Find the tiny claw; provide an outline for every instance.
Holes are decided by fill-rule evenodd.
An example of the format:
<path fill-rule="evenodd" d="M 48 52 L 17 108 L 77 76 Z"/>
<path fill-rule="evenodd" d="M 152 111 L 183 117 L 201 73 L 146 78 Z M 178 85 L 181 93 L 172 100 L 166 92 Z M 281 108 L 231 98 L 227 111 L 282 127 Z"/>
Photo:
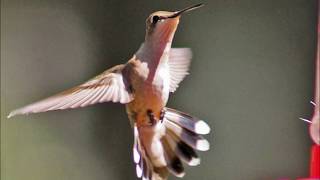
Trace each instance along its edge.
<path fill-rule="evenodd" d="M 151 126 L 153 126 L 154 125 L 156 121 L 153 111 L 149 109 L 148 111 L 147 109 L 147 114 L 149 117 Z"/>
<path fill-rule="evenodd" d="M 160 113 L 160 120 L 162 124 L 163 122 L 164 117 L 165 113 L 165 110 L 163 108 Z"/>

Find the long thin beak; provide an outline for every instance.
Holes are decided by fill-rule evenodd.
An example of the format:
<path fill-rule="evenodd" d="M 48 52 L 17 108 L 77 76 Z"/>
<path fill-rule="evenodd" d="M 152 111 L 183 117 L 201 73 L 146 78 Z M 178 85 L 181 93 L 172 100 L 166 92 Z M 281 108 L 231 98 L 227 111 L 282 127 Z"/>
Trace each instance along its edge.
<path fill-rule="evenodd" d="M 194 5 L 183 9 L 175 12 L 171 15 L 166 17 L 167 18 L 174 18 L 186 12 L 188 12 L 199 8 L 205 5 L 203 3 L 199 3 L 199 4 Z"/>

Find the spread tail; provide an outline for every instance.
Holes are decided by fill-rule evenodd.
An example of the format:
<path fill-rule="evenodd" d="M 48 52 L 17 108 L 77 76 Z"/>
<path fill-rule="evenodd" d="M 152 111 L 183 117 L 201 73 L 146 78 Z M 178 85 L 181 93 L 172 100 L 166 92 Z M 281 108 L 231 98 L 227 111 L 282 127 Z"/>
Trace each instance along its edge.
<path fill-rule="evenodd" d="M 179 111 L 165 107 L 165 113 L 163 122 L 159 121 L 154 126 L 142 126 L 140 127 L 134 126 L 134 134 L 135 138 L 133 150 L 133 155 L 136 166 L 136 175 L 143 180 L 166 180 L 169 174 L 170 173 L 178 177 L 183 177 L 185 174 L 182 161 L 190 166 L 195 166 L 200 164 L 200 159 L 195 150 L 204 151 L 209 150 L 209 142 L 201 136 L 210 132 L 209 126 L 203 121 Z"/>

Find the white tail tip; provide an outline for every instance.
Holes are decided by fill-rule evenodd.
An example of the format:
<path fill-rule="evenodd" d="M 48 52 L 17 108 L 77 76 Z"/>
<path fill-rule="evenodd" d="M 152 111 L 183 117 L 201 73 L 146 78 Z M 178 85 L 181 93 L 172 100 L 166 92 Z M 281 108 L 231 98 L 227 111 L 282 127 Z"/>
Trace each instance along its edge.
<path fill-rule="evenodd" d="M 210 145 L 208 141 L 204 139 L 200 139 L 202 140 L 198 140 L 196 144 L 197 149 L 201 151 L 206 151 L 210 149 Z"/>
<path fill-rule="evenodd" d="M 192 158 L 190 162 L 187 164 L 191 166 L 196 166 L 200 164 L 200 158 Z"/>
<path fill-rule="evenodd" d="M 185 172 L 179 174 L 177 174 L 177 177 L 181 178 L 185 176 Z"/>
<path fill-rule="evenodd" d="M 138 178 L 141 178 L 142 176 L 142 170 L 139 165 L 136 165 L 136 173 Z"/>
<path fill-rule="evenodd" d="M 195 132 L 199 134 L 205 134 L 203 135 L 208 134 L 210 133 L 210 128 L 207 123 L 203 122 L 205 121 L 199 120 L 201 121 L 196 122 L 195 127 Z"/>

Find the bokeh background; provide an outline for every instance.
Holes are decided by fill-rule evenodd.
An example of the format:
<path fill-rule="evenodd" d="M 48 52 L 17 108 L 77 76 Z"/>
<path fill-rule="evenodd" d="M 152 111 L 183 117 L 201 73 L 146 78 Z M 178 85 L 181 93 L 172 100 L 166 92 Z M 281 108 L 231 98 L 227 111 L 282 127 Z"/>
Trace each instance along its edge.
<path fill-rule="evenodd" d="M 207 0 L 203 9 L 185 15 L 182 19 L 173 44 L 177 47 L 191 47 L 195 53 L 190 74 L 182 83 L 180 87 L 171 97 L 168 106 L 181 110 L 205 119 L 214 130 L 207 137 L 211 143 L 211 151 L 201 153 L 202 161 L 200 166 L 193 168 L 187 168 L 186 180 L 233 180 L 268 180 L 283 177 L 300 177 L 308 175 L 309 152 L 310 142 L 307 124 L 297 118 L 311 116 L 312 108 L 308 101 L 313 98 L 314 64 L 316 46 L 316 20 L 317 4 L 316 0 Z M 155 10 L 177 10 L 200 1 L 142 0 L 136 1 L 98 0 L 1 0 L 1 179 L 6 180 L 106 180 L 132 180 L 136 179 L 132 158 L 132 148 L 133 137 L 123 106 L 119 104 L 105 103 L 81 109 L 45 113 L 26 116 L 18 116 L 8 120 L 5 116 L 14 109 L 79 84 L 113 65 L 126 62 L 138 48 L 144 38 L 145 18 Z"/>

